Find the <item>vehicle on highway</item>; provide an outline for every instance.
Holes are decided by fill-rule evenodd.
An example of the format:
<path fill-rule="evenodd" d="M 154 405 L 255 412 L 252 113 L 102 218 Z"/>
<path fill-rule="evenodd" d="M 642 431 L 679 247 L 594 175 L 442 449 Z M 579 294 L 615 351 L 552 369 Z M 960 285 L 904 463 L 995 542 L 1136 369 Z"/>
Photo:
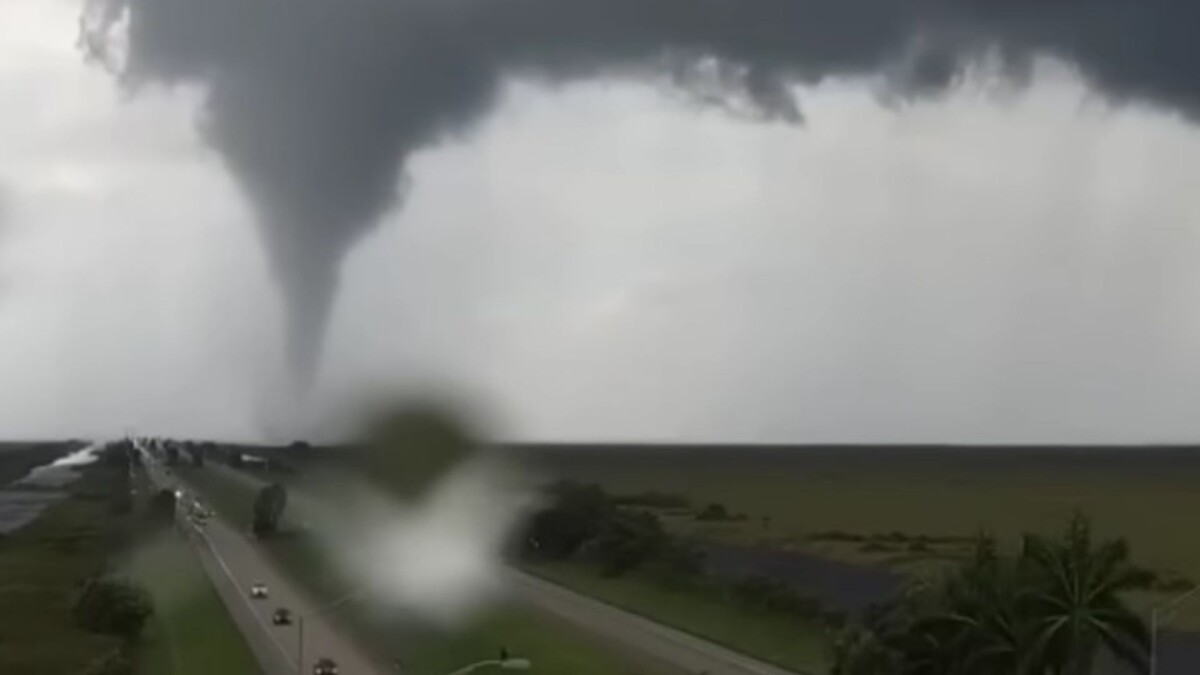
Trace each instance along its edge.
<path fill-rule="evenodd" d="M 333 660 L 327 657 L 322 657 L 314 664 L 313 671 L 313 675 L 338 675 L 338 666 Z"/>
<path fill-rule="evenodd" d="M 272 617 L 272 623 L 275 625 L 292 625 L 292 611 L 286 608 L 281 607 L 276 609 Z"/>
<path fill-rule="evenodd" d="M 264 599 L 268 597 L 268 590 L 266 584 L 260 582 L 256 582 L 252 585 L 250 593 L 253 598 L 258 599 Z"/>

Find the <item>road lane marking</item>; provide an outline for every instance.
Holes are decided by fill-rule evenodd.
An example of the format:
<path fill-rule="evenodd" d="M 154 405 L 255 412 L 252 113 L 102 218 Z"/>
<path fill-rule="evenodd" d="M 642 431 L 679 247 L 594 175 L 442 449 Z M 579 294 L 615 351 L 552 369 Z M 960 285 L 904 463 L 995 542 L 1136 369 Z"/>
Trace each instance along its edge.
<path fill-rule="evenodd" d="M 265 633 L 274 643 L 293 670 L 297 667 L 289 652 L 279 640 L 263 618 L 257 614 L 255 607 L 248 598 L 244 588 L 239 584 L 206 532 L 196 533 L 205 541 L 218 564 L 237 590 L 240 597 Z"/>
<path fill-rule="evenodd" d="M 285 648 L 261 616 L 256 611 L 255 607 L 248 598 L 244 588 L 240 585 L 207 533 L 203 531 L 195 531 L 196 535 L 203 539 L 212 555 L 225 575 L 233 585 L 242 601 L 246 604 L 248 610 L 265 634 L 270 638 L 286 661 L 288 666 L 293 670 L 297 670 L 297 665 L 291 656 L 289 649 Z"/>
<path fill-rule="evenodd" d="M 595 598 L 583 595 L 526 573 L 513 570 L 516 582 L 552 601 L 556 599 L 565 604 L 574 604 L 576 609 L 583 609 L 580 613 L 572 612 L 570 608 L 560 607 L 556 613 L 552 605 L 542 605 L 545 609 L 563 616 L 569 620 L 573 618 L 578 622 L 583 622 L 589 609 L 596 618 L 606 620 L 610 627 L 615 625 L 619 632 L 621 628 L 640 629 L 677 649 L 681 649 L 697 657 L 710 660 L 748 672 L 766 675 L 806 675 L 806 671 L 793 671 L 748 657 L 720 645 L 650 619 Z"/>

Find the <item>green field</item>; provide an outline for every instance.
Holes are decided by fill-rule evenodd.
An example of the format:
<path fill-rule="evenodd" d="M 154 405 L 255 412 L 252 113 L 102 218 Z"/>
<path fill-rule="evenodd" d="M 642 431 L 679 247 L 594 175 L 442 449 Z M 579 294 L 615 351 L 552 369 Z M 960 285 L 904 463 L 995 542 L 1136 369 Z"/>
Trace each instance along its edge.
<path fill-rule="evenodd" d="M 119 538 L 119 521 L 110 514 L 104 491 L 108 488 L 110 476 L 107 468 L 94 465 L 72 489 L 70 497 L 51 506 L 31 523 L 10 536 L 0 538 L 0 673 L 79 673 L 86 664 L 119 646 L 117 638 L 92 634 L 74 626 L 71 615 L 77 584 L 89 576 L 103 570 Z"/>
<path fill-rule="evenodd" d="M 713 592 L 698 590 L 674 591 L 634 574 L 613 578 L 602 578 L 592 566 L 568 562 L 557 562 L 527 566 L 528 571 L 566 587 L 654 620 L 784 667 L 805 672 L 824 672 L 831 662 L 830 639 L 824 626 L 776 613 L 759 612 L 731 605 L 730 601 Z"/>
<path fill-rule="evenodd" d="M 1089 514 L 1101 536 L 1128 538 L 1137 562 L 1161 573 L 1174 572 L 1200 582 L 1200 540 L 1191 515 L 1200 512 L 1200 472 L 1196 462 L 1158 458 L 1144 462 L 1095 461 L 1083 455 L 1006 462 L 995 454 L 985 457 L 889 456 L 882 450 L 873 456 L 766 459 L 750 456 L 692 461 L 669 461 L 626 457 L 562 463 L 561 475 L 598 482 L 617 494 L 655 490 L 687 496 L 696 508 L 715 501 L 747 517 L 740 522 L 702 523 L 686 517 L 673 520 L 674 528 L 722 541 L 803 550 L 860 564 L 883 564 L 912 558 L 901 545 L 875 552 L 863 551 L 864 543 L 814 542 L 813 533 L 835 531 L 866 536 L 897 531 L 906 535 L 965 536 L 987 529 L 1012 545 L 1022 532 L 1044 532 L 1061 528 L 1075 508 Z M 1200 602 L 1182 608 L 1171 626 L 1200 631 Z M 1168 598 L 1160 594 L 1136 598 L 1145 607 Z"/>
<path fill-rule="evenodd" d="M 581 675 L 650 675 L 673 672 L 656 663 L 643 662 L 614 653 L 584 634 L 564 627 L 539 614 L 517 607 L 499 607 L 465 629 L 449 633 L 425 629 L 417 631 L 411 625 L 395 626 L 377 618 L 371 619 L 352 609 L 345 614 L 346 623 L 379 653 L 399 656 L 413 672 L 427 673 L 449 672 L 474 659 L 494 658 L 501 646 L 533 662 L 535 672 Z M 266 547 L 284 571 L 319 598 L 330 599 L 343 595 L 352 582 L 338 577 L 324 562 L 319 551 L 303 537 L 282 534 L 266 541 Z M 237 523 L 247 522 L 252 509 L 254 491 L 215 468 L 180 467 L 179 471 L 189 482 L 204 493 L 214 508 L 228 520 Z"/>
<path fill-rule="evenodd" d="M 140 672 L 157 675 L 206 675 L 210 673 L 235 673 L 251 675 L 260 672 L 256 661 L 188 543 L 173 530 L 167 530 L 137 547 L 129 562 L 129 572 L 152 593 L 155 610 L 139 655 Z"/>

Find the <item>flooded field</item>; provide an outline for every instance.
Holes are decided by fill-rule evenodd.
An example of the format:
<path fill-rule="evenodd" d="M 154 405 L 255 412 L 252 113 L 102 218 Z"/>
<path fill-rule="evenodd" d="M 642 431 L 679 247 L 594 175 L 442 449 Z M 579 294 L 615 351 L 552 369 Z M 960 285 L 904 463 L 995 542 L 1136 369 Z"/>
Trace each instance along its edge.
<path fill-rule="evenodd" d="M 9 534 L 31 522 L 49 505 L 62 498 L 65 494 L 61 489 L 79 478 L 78 469 L 96 460 L 96 452 L 101 445 L 93 444 L 71 452 L 68 446 L 60 446 L 59 453 L 67 453 L 50 461 L 32 468 L 24 475 L 0 489 L 0 534 Z"/>

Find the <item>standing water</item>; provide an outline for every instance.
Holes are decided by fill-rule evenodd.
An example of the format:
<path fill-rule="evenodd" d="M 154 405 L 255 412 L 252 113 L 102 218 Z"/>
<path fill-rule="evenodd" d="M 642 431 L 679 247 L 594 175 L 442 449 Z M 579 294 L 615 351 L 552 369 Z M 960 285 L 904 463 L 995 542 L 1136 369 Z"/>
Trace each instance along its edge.
<path fill-rule="evenodd" d="M 51 463 L 34 468 L 26 475 L 0 490 L 0 534 L 10 534 L 35 519 L 46 507 L 64 497 L 66 493 L 61 488 L 75 481 L 80 475 L 77 469 L 93 462 L 98 458 L 97 451 L 102 448 L 102 444 L 91 444 L 84 448 L 60 458 Z"/>

